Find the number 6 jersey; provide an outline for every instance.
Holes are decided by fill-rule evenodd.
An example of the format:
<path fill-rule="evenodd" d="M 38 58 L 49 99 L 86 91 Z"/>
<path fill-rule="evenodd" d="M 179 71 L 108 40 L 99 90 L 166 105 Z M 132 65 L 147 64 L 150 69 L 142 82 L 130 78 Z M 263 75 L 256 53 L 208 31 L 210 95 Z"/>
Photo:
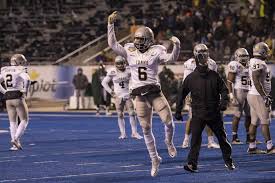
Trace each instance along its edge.
<path fill-rule="evenodd" d="M 235 73 L 236 75 L 234 86 L 234 89 L 240 89 L 249 90 L 250 84 L 249 72 L 249 68 L 244 66 L 240 63 L 237 61 L 231 61 L 228 65 L 228 72 Z"/>
<path fill-rule="evenodd" d="M 261 83 L 266 94 L 270 94 L 271 90 L 271 77 L 269 68 L 267 66 L 266 62 L 262 60 L 256 58 L 252 58 L 251 60 L 250 58 L 249 70 L 249 74 L 251 81 L 251 85 L 252 83 L 250 90 L 248 94 L 256 95 L 260 95 L 255 86 L 252 77 L 252 72 L 255 71 L 261 70 L 261 75 L 259 79 L 260 83 Z"/>
<path fill-rule="evenodd" d="M 111 93 L 112 91 L 108 84 L 111 80 L 112 81 L 114 85 L 114 91 L 117 97 L 122 98 L 129 98 L 129 85 L 131 77 L 130 69 L 127 67 L 126 67 L 125 71 L 121 71 L 115 68 L 111 68 L 107 73 L 106 77 L 103 79 L 102 84 L 102 85 L 108 93 Z"/>
<path fill-rule="evenodd" d="M 27 92 L 29 84 L 30 78 L 28 74 L 26 72 L 26 68 L 22 66 L 9 66 L 1 68 L 0 82 L 4 81 L 5 82 L 6 90 L 9 91 L 16 91 Z"/>

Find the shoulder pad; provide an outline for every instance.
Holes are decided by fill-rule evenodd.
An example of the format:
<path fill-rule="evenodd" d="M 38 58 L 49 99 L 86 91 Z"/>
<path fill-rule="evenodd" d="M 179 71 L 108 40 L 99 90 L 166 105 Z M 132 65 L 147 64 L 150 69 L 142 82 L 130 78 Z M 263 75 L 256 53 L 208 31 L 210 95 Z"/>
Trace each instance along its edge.
<path fill-rule="evenodd" d="M 150 48 L 150 49 L 162 51 L 166 51 L 166 48 L 164 46 L 160 45 L 152 45 Z"/>
<path fill-rule="evenodd" d="M 208 61 L 210 64 L 216 64 L 216 63 L 213 59 L 209 58 Z"/>
<path fill-rule="evenodd" d="M 126 43 L 124 47 L 125 49 L 131 52 L 135 51 L 136 49 L 133 43 Z"/>

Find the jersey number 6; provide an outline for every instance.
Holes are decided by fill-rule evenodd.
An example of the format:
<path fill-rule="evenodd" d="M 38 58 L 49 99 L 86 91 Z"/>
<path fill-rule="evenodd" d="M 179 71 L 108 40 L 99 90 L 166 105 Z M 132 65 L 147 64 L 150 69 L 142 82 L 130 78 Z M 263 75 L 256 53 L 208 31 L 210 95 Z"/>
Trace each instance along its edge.
<path fill-rule="evenodd" d="M 144 81 L 147 80 L 147 73 L 145 71 L 148 69 L 145 67 L 138 67 L 138 76 L 140 81 Z"/>

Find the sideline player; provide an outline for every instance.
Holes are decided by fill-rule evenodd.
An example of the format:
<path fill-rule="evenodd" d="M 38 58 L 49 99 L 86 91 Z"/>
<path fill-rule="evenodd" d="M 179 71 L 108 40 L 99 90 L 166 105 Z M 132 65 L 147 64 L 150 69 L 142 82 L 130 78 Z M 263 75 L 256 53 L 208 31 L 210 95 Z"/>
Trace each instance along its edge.
<path fill-rule="evenodd" d="M 257 123 L 258 119 L 260 119 L 260 122 L 267 149 L 266 151 L 267 154 L 275 154 L 275 149 L 272 142 L 270 131 L 270 114 L 272 99 L 270 95 L 271 89 L 271 78 L 270 71 L 266 63 L 268 59 L 270 50 L 267 44 L 263 42 L 261 42 L 254 45 L 253 50 L 253 58 L 250 59 L 249 68 L 249 74 L 251 82 L 251 87 L 248 93 L 247 99 L 250 106 L 251 116 L 251 123 L 249 129 L 250 141 L 248 151 L 249 154 L 260 154 L 265 152 L 261 150 L 256 148 L 256 133 L 258 124 Z"/>
<path fill-rule="evenodd" d="M 102 81 L 102 85 L 106 91 L 112 95 L 115 99 L 115 103 L 118 116 L 118 124 L 120 131 L 121 135 L 120 133 L 119 139 L 123 139 L 127 138 L 125 130 L 124 111 L 125 106 L 126 106 L 130 117 L 130 121 L 132 133 L 131 137 L 134 138 L 138 139 L 142 139 L 142 136 L 139 135 L 137 131 L 137 123 L 135 118 L 135 114 L 134 107 L 132 100 L 130 97 L 129 90 L 129 84 L 131 77 L 130 69 L 126 67 L 126 59 L 120 56 L 115 57 L 115 67 L 110 69 L 106 76 Z M 112 81 L 114 85 L 114 90 L 111 89 L 108 84 L 111 80 Z"/>
<path fill-rule="evenodd" d="M 251 82 L 249 78 L 248 65 L 249 67 L 248 61 L 249 63 L 249 55 L 248 51 L 244 48 L 238 48 L 235 52 L 234 56 L 235 60 L 230 62 L 228 65 L 227 88 L 228 87 L 229 92 L 230 100 L 234 108 L 234 114 L 232 124 L 232 144 L 242 144 L 242 143 L 238 137 L 238 128 L 240 119 L 244 110 L 245 113 L 245 127 L 247 136 L 246 141 L 248 144 L 249 140 L 249 128 L 251 120 L 250 111 L 249 106 L 247 102 L 247 96 Z"/>
<path fill-rule="evenodd" d="M 26 104 L 25 97 L 27 94 L 30 82 L 30 78 L 26 71 L 25 65 L 27 61 L 23 54 L 16 54 L 11 57 L 10 62 L 10 66 L 8 66 L 1 68 L 0 82 L 5 82 L 6 89 L 1 88 L 1 92 L 3 93 L 6 100 L 6 104 L 10 125 L 11 143 L 18 149 L 22 149 L 22 144 L 21 146 L 20 140 L 25 131 L 29 121 L 28 114 L 28 108 Z M 17 116 L 21 119 L 20 123 L 17 127 Z M 11 150 L 17 150 L 12 148 L 11 148 Z"/>
<path fill-rule="evenodd" d="M 190 145 L 190 133 L 191 135 L 190 125 L 192 118 L 192 110 L 190 104 L 191 106 L 191 98 L 189 94 L 188 97 L 186 99 L 186 103 L 188 106 L 188 120 L 186 121 L 185 130 L 185 136 L 183 141 L 182 148 L 188 148 Z M 214 71 L 217 72 L 217 65 L 215 61 L 210 58 L 209 59 L 209 54 L 207 46 L 204 44 L 199 44 L 194 47 L 194 53 L 198 51 L 199 49 L 203 49 L 207 50 L 205 54 L 207 54 L 208 62 L 207 60 L 208 67 L 209 69 Z M 194 71 L 196 67 L 196 63 L 194 58 L 189 58 L 184 64 L 184 69 L 183 82 L 188 75 Z M 207 147 L 210 148 L 220 148 L 220 147 L 214 140 L 214 135 L 210 128 L 207 126 L 206 125 L 206 130 L 208 137 L 208 143 Z"/>
<path fill-rule="evenodd" d="M 156 176 L 158 172 L 161 159 L 157 151 L 155 140 L 152 130 L 152 113 L 154 108 L 156 110 L 165 126 L 165 141 L 170 157 L 174 158 L 177 153 L 176 149 L 173 143 L 174 129 L 174 124 L 171 110 L 169 105 L 160 88 L 160 84 L 158 80 L 158 67 L 160 63 L 171 61 L 176 61 L 179 55 L 180 49 L 180 43 L 179 39 L 173 36 L 170 40 L 173 42 L 173 49 L 171 54 L 168 54 L 166 48 L 160 45 L 154 45 L 154 35 L 152 31 L 149 27 L 141 27 L 137 29 L 134 35 L 134 42 L 125 44 L 124 47 L 117 42 L 114 29 L 114 23 L 117 17 L 117 12 L 113 12 L 108 18 L 108 44 L 114 51 L 117 54 L 124 57 L 128 61 L 131 73 L 131 95 L 136 96 L 135 103 L 136 101 L 136 112 L 143 131 L 145 143 L 151 159 L 152 163 L 151 176 Z"/>

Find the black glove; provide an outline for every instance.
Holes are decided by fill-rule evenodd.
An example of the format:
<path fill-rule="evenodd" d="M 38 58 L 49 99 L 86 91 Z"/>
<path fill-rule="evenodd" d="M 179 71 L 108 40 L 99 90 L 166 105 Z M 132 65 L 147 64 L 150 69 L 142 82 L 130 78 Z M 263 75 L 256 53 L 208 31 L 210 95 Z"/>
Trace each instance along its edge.
<path fill-rule="evenodd" d="M 223 100 L 220 104 L 219 109 L 221 111 L 225 111 L 227 108 L 228 102 L 224 101 Z"/>
<path fill-rule="evenodd" d="M 175 118 L 176 119 L 180 121 L 183 121 L 183 119 L 182 115 L 180 111 L 176 111 L 175 116 L 174 114 Z"/>
<path fill-rule="evenodd" d="M 264 97 L 265 106 L 268 108 L 271 106 L 272 102 L 273 101 L 271 96 L 269 95 L 265 96 Z"/>

